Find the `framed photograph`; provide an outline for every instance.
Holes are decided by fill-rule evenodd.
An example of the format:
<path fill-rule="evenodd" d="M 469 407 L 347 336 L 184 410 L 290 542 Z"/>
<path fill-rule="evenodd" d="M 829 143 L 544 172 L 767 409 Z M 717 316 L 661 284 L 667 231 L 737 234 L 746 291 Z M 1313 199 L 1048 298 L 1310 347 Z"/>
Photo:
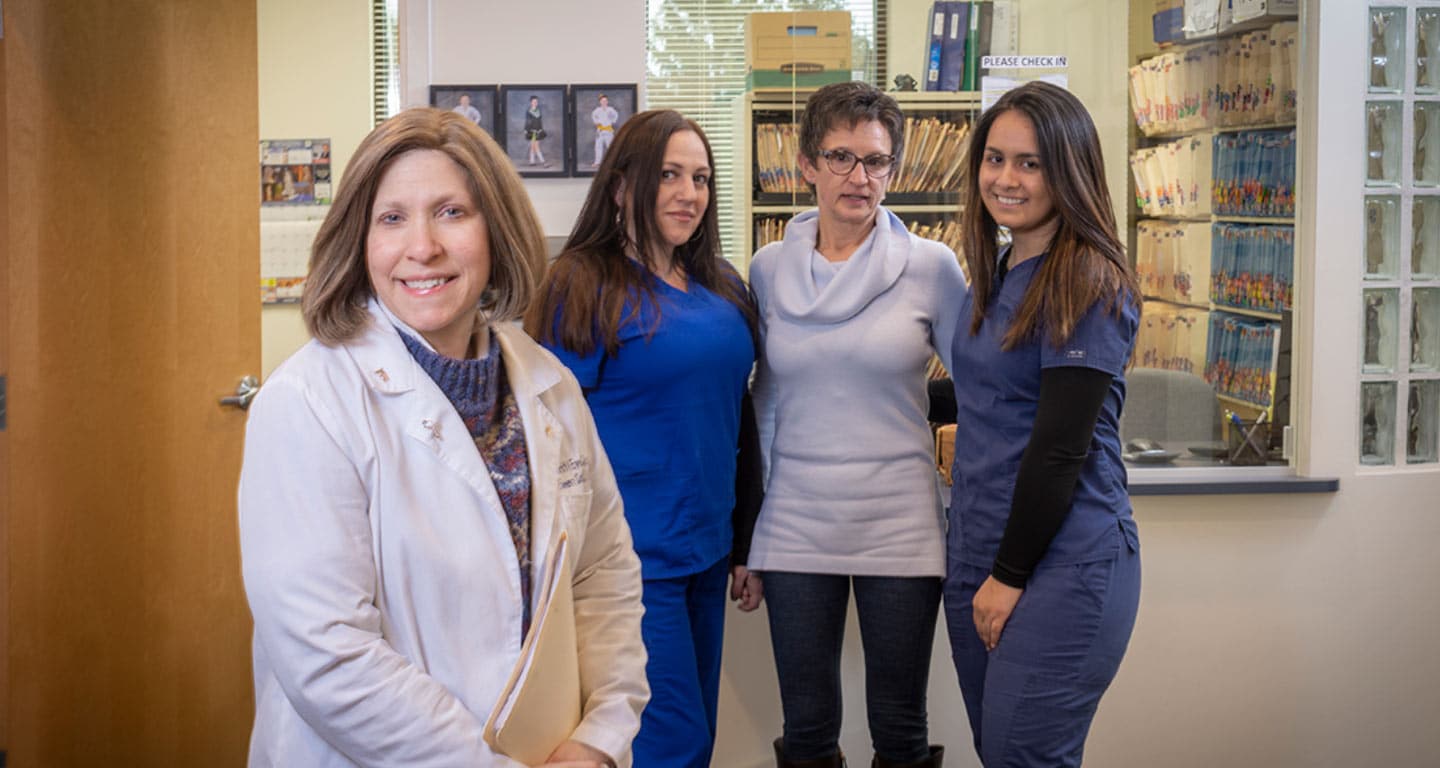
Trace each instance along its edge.
<path fill-rule="evenodd" d="M 500 140 L 508 155 L 522 176 L 535 177 L 564 177 L 570 172 L 566 150 L 571 144 L 569 123 L 566 113 L 566 85 L 502 85 L 500 89 L 503 129 Z"/>
<path fill-rule="evenodd" d="M 467 117 L 493 137 L 498 136 L 495 127 L 498 122 L 497 85 L 430 85 L 429 90 L 429 100 L 430 106 L 440 109 L 453 111 Z"/>
<path fill-rule="evenodd" d="M 637 111 L 636 84 L 570 85 L 570 115 L 573 122 L 571 155 L 575 161 L 574 176 L 593 176 L 616 133 L 624 122 Z"/>

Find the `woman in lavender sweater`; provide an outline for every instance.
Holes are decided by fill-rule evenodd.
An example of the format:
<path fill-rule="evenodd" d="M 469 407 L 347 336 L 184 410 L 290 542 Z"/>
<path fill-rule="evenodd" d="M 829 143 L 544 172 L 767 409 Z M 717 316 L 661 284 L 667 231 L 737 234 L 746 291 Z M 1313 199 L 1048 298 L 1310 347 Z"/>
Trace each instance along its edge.
<path fill-rule="evenodd" d="M 862 82 L 823 87 L 807 101 L 801 133 L 800 168 L 816 194 L 817 208 L 794 217 L 783 240 L 757 252 L 749 271 L 761 314 L 762 348 L 753 388 L 768 465 L 768 487 L 752 544 L 749 567 L 762 572 L 785 722 L 776 750 L 779 766 L 840 766 L 841 696 L 839 666 L 849 592 L 853 586 L 865 654 L 867 710 L 876 766 L 939 766 L 943 749 L 929 744 L 925 706 L 930 658 L 945 566 L 942 514 L 928 423 L 925 366 L 934 354 L 948 355 L 958 315 L 945 307 L 964 295 L 964 282 L 956 257 L 946 246 L 910 235 L 898 218 L 880 205 L 903 144 L 903 115 L 893 98 Z"/>

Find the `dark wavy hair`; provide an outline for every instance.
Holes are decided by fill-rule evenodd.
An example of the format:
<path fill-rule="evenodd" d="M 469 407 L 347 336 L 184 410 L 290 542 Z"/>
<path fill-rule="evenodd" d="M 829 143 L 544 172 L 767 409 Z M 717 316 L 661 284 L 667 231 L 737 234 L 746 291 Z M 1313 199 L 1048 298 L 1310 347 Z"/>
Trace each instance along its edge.
<path fill-rule="evenodd" d="M 649 273 L 655 271 L 652 247 L 663 242 L 656 218 L 656 205 L 667 143 L 675 133 L 693 131 L 703 142 L 711 172 L 708 182 L 709 199 L 695 233 L 688 242 L 674 249 L 673 258 L 690 280 L 725 298 L 740 310 L 753 334 L 758 326 L 754 298 L 733 267 L 723 259 L 716 208 L 715 161 L 708 140 L 699 125 L 672 110 L 651 110 L 634 115 L 623 124 L 602 160 L 575 225 L 559 257 L 553 262 L 525 319 L 526 330 L 537 340 L 587 355 L 602 345 L 610 355 L 618 353 L 620 328 L 637 317 L 624 312 L 626 303 L 637 295 L 652 303 L 658 323 L 659 310 L 649 278 L 631 263 L 632 254 Z"/>
<path fill-rule="evenodd" d="M 1042 170 L 1059 223 L 1045 260 L 1032 280 L 1001 344 L 1007 350 L 1043 331 L 1050 343 L 1058 349 L 1069 339 L 1081 317 L 1099 300 L 1106 310 L 1118 314 L 1123 302 L 1139 303 L 1140 291 L 1117 233 L 1098 134 L 1088 111 L 1070 91 L 1036 80 L 1008 92 L 981 116 L 972 130 L 968 149 L 966 182 L 962 198 L 963 245 L 974 299 L 969 332 L 979 333 L 997 277 L 998 225 L 983 204 L 979 176 L 990 131 L 997 117 L 1013 110 L 1022 114 L 1034 125 Z"/>

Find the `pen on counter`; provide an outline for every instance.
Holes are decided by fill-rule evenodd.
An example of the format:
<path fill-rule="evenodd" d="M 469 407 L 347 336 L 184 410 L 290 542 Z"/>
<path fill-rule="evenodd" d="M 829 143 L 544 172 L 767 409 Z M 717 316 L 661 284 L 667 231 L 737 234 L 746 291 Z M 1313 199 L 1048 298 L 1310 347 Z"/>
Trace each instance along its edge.
<path fill-rule="evenodd" d="M 1246 433 L 1245 437 L 1247 442 L 1251 444 L 1259 454 L 1262 459 L 1267 458 L 1268 451 L 1262 446 L 1255 441 L 1255 434 L 1258 430 L 1260 426 L 1266 422 L 1268 415 L 1268 411 L 1261 411 L 1259 415 L 1253 424 Z"/>
<path fill-rule="evenodd" d="M 1238 430 L 1244 442 L 1250 446 L 1262 460 L 1267 457 L 1267 453 L 1254 439 L 1254 432 L 1263 421 L 1266 413 L 1261 411 L 1261 415 L 1251 427 L 1247 430 L 1241 417 L 1233 411 L 1228 414 L 1232 427 Z"/>

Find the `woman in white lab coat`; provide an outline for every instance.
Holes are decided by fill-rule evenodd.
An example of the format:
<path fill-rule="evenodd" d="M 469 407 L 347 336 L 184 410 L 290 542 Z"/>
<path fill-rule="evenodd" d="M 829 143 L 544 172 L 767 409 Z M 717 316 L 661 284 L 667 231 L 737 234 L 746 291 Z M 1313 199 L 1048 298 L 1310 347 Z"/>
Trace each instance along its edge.
<path fill-rule="evenodd" d="M 625 766 L 648 694 L 641 634 L 641 574 L 611 469 L 574 376 L 513 324 L 532 296 L 545 256 L 540 227 L 519 179 L 499 146 L 460 114 L 415 108 L 380 125 L 359 145 L 315 243 L 301 309 L 313 340 L 272 374 L 250 410 L 239 496 L 244 581 L 255 624 L 253 653 L 257 712 L 250 750 L 250 766 L 520 766 L 486 746 L 481 731 L 516 662 L 559 532 L 568 535 L 581 687 L 581 723 L 546 759 L 545 766 Z"/>

